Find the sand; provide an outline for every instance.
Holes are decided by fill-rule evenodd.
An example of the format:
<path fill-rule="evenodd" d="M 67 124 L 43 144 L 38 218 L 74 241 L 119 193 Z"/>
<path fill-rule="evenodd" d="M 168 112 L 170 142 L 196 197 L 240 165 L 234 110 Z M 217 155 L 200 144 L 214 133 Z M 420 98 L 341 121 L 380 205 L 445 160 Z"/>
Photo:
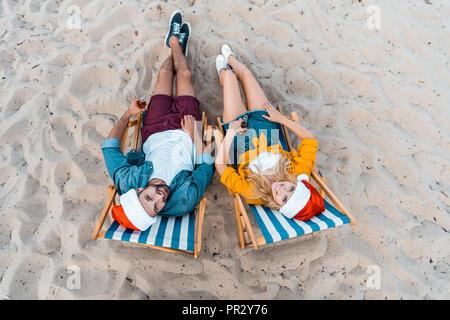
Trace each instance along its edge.
<path fill-rule="evenodd" d="M 450 141 L 449 4 L 447 0 L 359 1 L 302 0 L 292 1 L 239 0 L 187 1 L 70 1 L 4 0 L 0 8 L 0 299 L 450 299 L 450 246 Z M 239 247 L 232 200 L 216 174 L 206 194 L 208 201 L 203 232 L 203 248 L 198 260 L 183 254 L 172 254 L 101 239 L 93 242 L 91 235 L 107 196 L 108 177 L 99 146 L 132 98 L 151 93 L 159 66 L 170 52 L 164 44 L 168 18 L 174 9 L 182 9 L 193 30 L 188 56 L 198 97 L 211 125 L 222 110 L 222 92 L 215 69 L 215 59 L 222 43 L 227 42 L 256 75 L 271 102 L 281 104 L 286 112 L 297 111 L 303 124 L 315 133 L 319 141 L 318 166 L 331 187 L 357 220 L 357 225 L 332 229 L 307 238 L 269 246 L 257 252 Z M 80 30 L 71 13 L 80 14 Z"/>

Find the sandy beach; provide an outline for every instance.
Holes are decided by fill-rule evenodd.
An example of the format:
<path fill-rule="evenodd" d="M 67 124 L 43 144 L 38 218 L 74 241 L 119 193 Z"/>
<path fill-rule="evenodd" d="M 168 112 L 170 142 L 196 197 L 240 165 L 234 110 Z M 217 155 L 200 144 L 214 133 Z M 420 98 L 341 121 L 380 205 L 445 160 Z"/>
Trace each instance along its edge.
<path fill-rule="evenodd" d="M 450 299 L 450 68 L 450 3 L 446 0 L 344 0 L 161 1 L 51 0 L 5 0 L 0 3 L 0 299 L 400 299 Z M 91 240 L 91 235 L 107 198 L 107 187 L 110 183 L 100 146 L 131 100 L 151 93 L 159 66 L 171 51 L 164 43 L 169 17 L 178 8 L 192 27 L 188 58 L 201 110 L 207 113 L 209 124 L 216 125 L 216 117 L 222 115 L 222 91 L 214 63 L 222 43 L 229 43 L 239 58 L 255 73 L 271 104 L 281 104 L 286 113 L 297 110 L 302 124 L 314 133 L 319 142 L 317 165 L 329 184 L 358 222 L 322 232 L 315 236 L 271 245 L 259 251 L 239 248 L 233 201 L 216 173 L 208 190 L 201 255 L 198 259 L 103 239 Z M 379 286 L 372 286 L 373 270 L 378 270 Z"/>

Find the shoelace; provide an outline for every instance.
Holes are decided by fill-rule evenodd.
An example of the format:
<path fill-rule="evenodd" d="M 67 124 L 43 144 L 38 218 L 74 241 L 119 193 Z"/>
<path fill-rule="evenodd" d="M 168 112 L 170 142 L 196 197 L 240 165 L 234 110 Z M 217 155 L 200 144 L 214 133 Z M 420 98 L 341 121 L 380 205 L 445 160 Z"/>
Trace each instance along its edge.
<path fill-rule="evenodd" d="M 184 38 L 185 40 L 186 35 L 185 33 L 179 33 L 179 43 L 184 43 Z"/>
<path fill-rule="evenodd" d="M 173 26 L 173 32 L 174 34 L 178 34 L 180 32 L 181 26 L 179 23 L 175 23 L 174 21 Z"/>

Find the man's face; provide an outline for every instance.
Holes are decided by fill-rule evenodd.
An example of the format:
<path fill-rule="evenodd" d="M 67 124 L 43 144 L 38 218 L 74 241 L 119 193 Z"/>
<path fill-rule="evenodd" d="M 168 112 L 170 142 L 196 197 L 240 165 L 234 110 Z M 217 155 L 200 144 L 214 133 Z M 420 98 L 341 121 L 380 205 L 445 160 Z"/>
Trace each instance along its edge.
<path fill-rule="evenodd" d="M 165 206 L 170 193 L 170 188 L 162 180 L 154 178 L 150 180 L 148 184 L 145 188 L 140 188 L 136 190 L 138 194 L 138 199 L 146 212 L 152 217 L 159 213 Z"/>

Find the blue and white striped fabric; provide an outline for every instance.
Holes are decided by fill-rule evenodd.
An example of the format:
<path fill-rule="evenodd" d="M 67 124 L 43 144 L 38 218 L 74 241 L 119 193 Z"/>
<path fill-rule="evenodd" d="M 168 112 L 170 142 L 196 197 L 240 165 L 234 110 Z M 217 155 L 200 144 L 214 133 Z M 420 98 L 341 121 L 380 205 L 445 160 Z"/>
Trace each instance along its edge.
<path fill-rule="evenodd" d="M 138 231 L 124 228 L 115 221 L 111 225 L 106 232 L 105 237 L 107 239 L 119 240 L 128 242 L 152 245 L 188 251 L 193 251 L 195 244 L 195 211 L 190 214 L 179 217 L 168 217 L 156 216 L 157 220 L 150 228 L 144 231 Z"/>
<path fill-rule="evenodd" d="M 325 200 L 324 201 L 326 210 L 322 213 L 305 222 L 299 220 L 285 218 L 278 210 L 274 210 L 261 206 L 250 205 L 253 214 L 261 230 L 267 244 L 295 237 L 341 225 L 350 223 L 350 219 L 339 211 Z"/>

